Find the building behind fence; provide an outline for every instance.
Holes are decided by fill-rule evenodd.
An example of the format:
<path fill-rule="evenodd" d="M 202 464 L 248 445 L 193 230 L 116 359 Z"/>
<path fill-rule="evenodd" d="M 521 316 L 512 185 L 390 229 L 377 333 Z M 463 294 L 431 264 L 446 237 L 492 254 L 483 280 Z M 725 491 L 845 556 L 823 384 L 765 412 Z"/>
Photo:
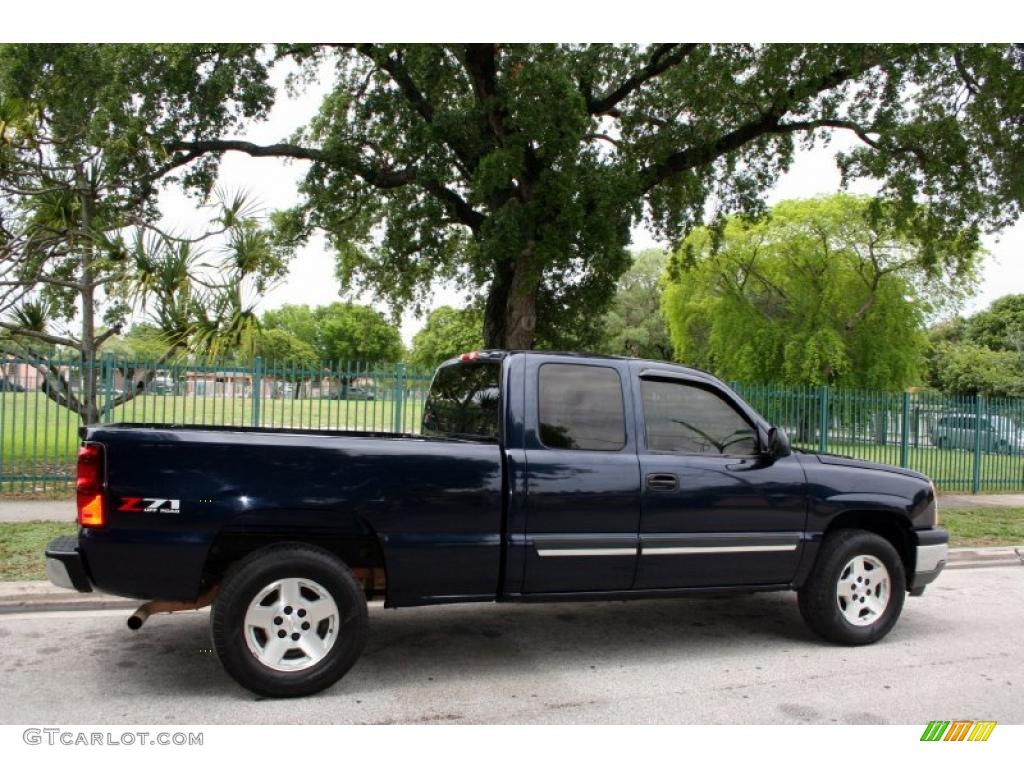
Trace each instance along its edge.
<path fill-rule="evenodd" d="M 161 364 L 126 362 L 108 357 L 96 362 L 98 402 L 101 423 L 123 422 L 417 433 L 432 372 L 407 368 L 401 364 L 328 364 L 312 367 L 266 363 L 258 358 L 251 364 Z M 795 447 L 850 456 L 924 471 L 945 491 L 1024 491 L 1024 399 L 988 399 L 981 397 L 951 397 L 931 392 L 887 392 L 733 384 L 735 390 L 771 422 L 785 430 Z M 46 375 L 77 394 L 83 389 L 82 363 L 0 358 L 0 493 L 20 495 L 59 493 L 72 488 L 80 418 L 48 398 L 44 391 Z"/>

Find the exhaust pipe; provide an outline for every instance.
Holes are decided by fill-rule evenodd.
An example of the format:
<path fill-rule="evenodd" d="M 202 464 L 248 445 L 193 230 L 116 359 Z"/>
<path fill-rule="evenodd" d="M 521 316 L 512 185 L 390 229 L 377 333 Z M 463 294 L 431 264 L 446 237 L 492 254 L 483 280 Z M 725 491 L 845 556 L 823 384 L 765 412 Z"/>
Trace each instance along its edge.
<path fill-rule="evenodd" d="M 151 615 L 157 613 L 170 613 L 197 610 L 210 605 L 216 596 L 218 585 L 215 585 L 195 601 L 166 601 L 156 600 L 147 602 L 140 606 L 127 620 L 127 626 L 134 631 L 139 630 Z"/>

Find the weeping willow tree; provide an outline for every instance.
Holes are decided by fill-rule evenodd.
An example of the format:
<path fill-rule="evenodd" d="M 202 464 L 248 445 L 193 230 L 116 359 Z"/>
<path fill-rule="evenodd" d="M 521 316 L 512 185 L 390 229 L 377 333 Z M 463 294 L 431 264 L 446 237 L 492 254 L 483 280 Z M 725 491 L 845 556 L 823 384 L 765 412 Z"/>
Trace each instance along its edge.
<path fill-rule="evenodd" d="M 828 385 L 895 390 L 920 381 L 927 347 L 926 320 L 964 294 L 972 284 L 978 250 L 972 239 L 923 240 L 888 216 L 885 207 L 867 198 L 841 196 L 780 203 L 759 221 L 730 217 L 720 231 L 700 227 L 688 236 L 669 264 L 662 304 L 677 359 L 709 369 L 726 379 L 792 385 Z"/>

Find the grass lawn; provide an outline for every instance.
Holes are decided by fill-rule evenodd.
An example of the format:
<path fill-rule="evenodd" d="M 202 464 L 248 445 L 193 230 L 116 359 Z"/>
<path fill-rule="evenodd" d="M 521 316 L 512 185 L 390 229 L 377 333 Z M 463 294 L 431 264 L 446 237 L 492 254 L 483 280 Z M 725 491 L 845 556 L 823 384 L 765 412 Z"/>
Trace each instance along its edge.
<path fill-rule="evenodd" d="M 46 544 L 56 536 L 77 534 L 77 525 L 73 523 L 41 522 L 20 522 L 16 523 L 0 523 L 0 581 L 46 580 L 43 553 Z M 952 546 L 1000 546 L 1024 544 L 1024 508 L 998 508 L 986 507 L 942 510 L 940 506 L 940 523 L 950 531 Z"/>
<path fill-rule="evenodd" d="M 0 523 L 0 581 L 46 580 L 43 550 L 52 538 L 63 535 L 73 535 L 77 533 L 77 525 L 73 523 L 49 522 L 17 522 L 15 523 Z"/>
<path fill-rule="evenodd" d="M 999 546 L 1024 544 L 1024 508 L 979 507 L 975 508 L 943 509 L 940 502 L 939 514 L 940 524 L 950 530 L 951 546 Z"/>

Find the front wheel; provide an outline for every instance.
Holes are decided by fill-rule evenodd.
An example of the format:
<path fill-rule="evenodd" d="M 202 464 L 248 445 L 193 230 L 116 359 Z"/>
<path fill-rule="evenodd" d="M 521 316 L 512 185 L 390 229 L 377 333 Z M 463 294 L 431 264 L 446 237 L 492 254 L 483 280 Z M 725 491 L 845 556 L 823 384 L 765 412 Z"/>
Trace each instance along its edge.
<path fill-rule="evenodd" d="M 340 560 L 324 550 L 307 545 L 287 544 L 272 546 L 249 555 L 223 582 L 211 612 L 211 628 L 214 647 L 227 672 L 239 683 L 258 695 L 277 697 L 304 696 L 331 686 L 352 667 L 364 647 L 369 623 L 364 595 L 349 569 Z"/>
<path fill-rule="evenodd" d="M 855 529 L 843 529 L 828 535 L 823 542 L 813 569 L 807 581 L 799 591 L 798 598 L 801 615 L 812 630 L 825 639 L 844 645 L 860 645 L 872 643 L 882 638 L 892 629 L 900 615 L 905 598 L 906 581 L 902 561 L 891 543 L 877 534 Z"/>

